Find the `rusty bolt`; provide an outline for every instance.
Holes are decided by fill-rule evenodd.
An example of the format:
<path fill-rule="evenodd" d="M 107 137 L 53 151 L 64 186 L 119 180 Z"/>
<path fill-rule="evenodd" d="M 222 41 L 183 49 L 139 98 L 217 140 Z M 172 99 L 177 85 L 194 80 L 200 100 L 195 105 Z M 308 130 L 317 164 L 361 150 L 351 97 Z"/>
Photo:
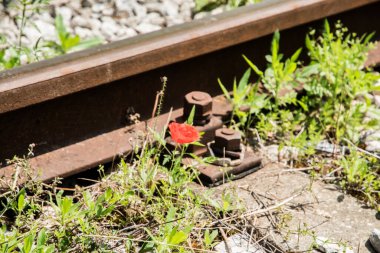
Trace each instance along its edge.
<path fill-rule="evenodd" d="M 194 119 L 197 120 L 206 120 L 210 117 L 212 110 L 212 97 L 207 93 L 198 91 L 194 91 L 185 95 L 184 104 L 184 111 L 183 116 L 187 119 L 193 107 L 194 106 L 195 106 L 195 110 Z"/>
<path fill-rule="evenodd" d="M 241 136 L 240 132 L 227 128 L 222 128 L 215 131 L 215 147 L 222 149 L 225 148 L 226 151 L 235 151 L 240 150 Z"/>

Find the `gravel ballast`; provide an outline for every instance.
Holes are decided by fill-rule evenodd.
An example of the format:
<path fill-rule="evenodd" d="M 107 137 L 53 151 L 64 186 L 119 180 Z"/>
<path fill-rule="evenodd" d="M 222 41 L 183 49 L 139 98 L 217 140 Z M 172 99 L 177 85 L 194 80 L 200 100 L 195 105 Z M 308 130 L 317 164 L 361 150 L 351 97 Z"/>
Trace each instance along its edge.
<path fill-rule="evenodd" d="M 210 12 L 202 12 L 195 14 L 195 4 L 194 0 L 53 0 L 51 4 L 40 11 L 40 13 L 33 11 L 28 12 L 28 22 L 24 30 L 24 34 L 22 41 L 24 45 L 33 45 L 41 38 L 46 41 L 49 40 L 57 40 L 56 30 L 54 24 L 54 20 L 57 15 L 61 15 L 66 28 L 70 33 L 79 35 L 82 39 L 86 39 L 96 37 L 101 38 L 106 42 L 115 41 L 154 31 L 200 18 L 210 15 L 220 13 L 227 9 L 226 5 L 219 7 Z M 17 44 L 19 33 L 19 29 L 17 23 L 22 10 L 15 8 L 13 1 L 6 8 L 0 4 L 0 34 L 4 34 L 9 44 Z"/>

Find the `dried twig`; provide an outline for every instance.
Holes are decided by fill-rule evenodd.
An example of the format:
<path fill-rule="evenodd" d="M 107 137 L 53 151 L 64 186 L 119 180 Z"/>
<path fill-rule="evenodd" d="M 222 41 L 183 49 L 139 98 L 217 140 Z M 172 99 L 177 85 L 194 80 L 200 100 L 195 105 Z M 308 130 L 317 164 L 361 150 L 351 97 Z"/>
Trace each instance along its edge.
<path fill-rule="evenodd" d="M 222 228 L 219 227 L 219 230 L 222 236 L 225 243 L 225 246 L 227 253 L 232 253 L 232 251 L 228 243 L 228 239 L 227 236 Z"/>
<path fill-rule="evenodd" d="M 239 216 L 233 216 L 216 221 L 211 224 L 213 224 L 218 223 L 216 222 L 227 221 L 233 219 L 241 219 L 245 217 L 255 215 L 264 213 L 269 212 L 276 209 L 289 202 L 303 193 L 303 191 L 300 192 L 292 196 L 285 199 L 279 203 L 276 204 L 263 209 L 254 210 L 254 211 L 247 212 Z"/>
<path fill-rule="evenodd" d="M 377 155 L 373 153 L 367 151 L 363 149 L 358 147 L 353 143 L 349 140 L 345 138 L 342 138 L 347 142 L 357 150 L 358 150 L 364 153 L 374 157 L 380 160 L 380 156 Z"/>

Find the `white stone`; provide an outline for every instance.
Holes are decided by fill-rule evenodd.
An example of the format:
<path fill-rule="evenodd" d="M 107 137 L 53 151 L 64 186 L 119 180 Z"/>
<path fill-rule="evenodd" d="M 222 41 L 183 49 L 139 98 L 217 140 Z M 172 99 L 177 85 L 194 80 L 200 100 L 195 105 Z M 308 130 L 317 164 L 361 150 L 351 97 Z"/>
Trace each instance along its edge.
<path fill-rule="evenodd" d="M 6 29 L 13 28 L 17 29 L 10 17 L 6 16 L 2 17 L 1 16 L 0 28 L 4 28 Z"/>
<path fill-rule="evenodd" d="M 54 21 L 54 20 L 52 16 L 47 12 L 44 12 L 39 15 L 37 16 L 39 17 L 35 17 L 33 18 L 37 19 L 50 23 L 52 23 L 53 25 Z"/>
<path fill-rule="evenodd" d="M 118 12 L 127 12 L 131 14 L 132 12 L 132 10 L 129 4 L 129 1 L 127 0 L 115 0 L 115 5 L 117 13 Z"/>
<path fill-rule="evenodd" d="M 57 35 L 56 34 L 56 30 L 54 25 L 50 23 L 40 20 L 36 20 L 34 23 L 35 27 L 37 27 L 39 32 L 41 33 L 41 35 L 44 39 L 45 40 L 55 40 Z"/>
<path fill-rule="evenodd" d="M 225 11 L 226 10 L 226 6 L 220 6 L 216 8 L 211 11 L 211 15 L 216 15 L 221 13 Z"/>
<path fill-rule="evenodd" d="M 26 54 L 22 54 L 21 56 L 20 54 L 20 63 L 21 65 L 25 65 L 29 62 L 28 57 Z"/>
<path fill-rule="evenodd" d="M 184 0 L 171 0 L 178 5 L 180 5 L 184 3 Z"/>
<path fill-rule="evenodd" d="M 102 24 L 102 22 L 97 19 L 91 19 L 89 20 L 91 27 L 91 29 L 96 30 L 100 30 L 100 28 Z"/>
<path fill-rule="evenodd" d="M 186 22 L 187 21 L 191 21 L 192 17 L 192 8 L 193 8 L 192 4 L 188 2 L 184 2 L 180 7 L 180 14 Z"/>
<path fill-rule="evenodd" d="M 380 152 L 380 141 L 367 141 L 366 144 L 366 150 L 370 152 Z"/>
<path fill-rule="evenodd" d="M 73 15 L 73 12 L 71 8 L 64 6 L 57 8 L 57 13 L 62 16 L 62 18 L 65 23 L 65 24 L 69 24 L 71 19 Z"/>
<path fill-rule="evenodd" d="M 79 26 L 85 28 L 91 28 L 91 24 L 89 19 L 84 18 L 81 16 L 75 16 L 72 20 L 72 26 L 76 27 Z"/>
<path fill-rule="evenodd" d="M 342 243 L 337 243 L 333 242 L 327 238 L 323 237 L 317 237 L 316 239 L 316 243 L 318 247 L 319 250 L 325 253 L 354 253 L 354 252 L 351 248 L 346 245 Z"/>
<path fill-rule="evenodd" d="M 81 8 L 80 11 L 80 15 L 77 16 L 80 16 L 85 19 L 90 19 L 92 14 L 92 12 L 91 8 Z"/>
<path fill-rule="evenodd" d="M 92 11 L 96 13 L 101 13 L 102 11 L 106 6 L 104 4 L 98 3 L 94 3 L 92 6 Z"/>
<path fill-rule="evenodd" d="M 5 61 L 9 61 L 11 59 L 12 55 L 13 54 L 9 51 L 11 50 L 6 50 L 4 54 L 3 58 Z"/>
<path fill-rule="evenodd" d="M 149 23 L 155 25 L 162 26 L 160 27 L 164 26 L 165 22 L 166 22 L 165 20 L 159 13 L 155 12 L 150 12 L 152 13 L 148 13 L 146 17 L 144 18 L 143 23 Z"/>
<path fill-rule="evenodd" d="M 209 12 L 198 12 L 198 13 L 194 15 L 194 19 L 196 20 L 201 19 L 207 17 L 211 15 Z"/>
<path fill-rule="evenodd" d="M 262 151 L 264 155 L 269 161 L 270 162 L 278 162 L 279 160 L 279 146 L 277 145 L 268 145 L 270 146 L 265 146 Z"/>
<path fill-rule="evenodd" d="M 102 12 L 103 15 L 108 16 L 112 16 L 114 14 L 114 10 L 115 9 L 111 8 L 107 7 L 109 8 L 105 8 Z"/>
<path fill-rule="evenodd" d="M 101 27 L 101 31 L 104 35 L 104 37 L 108 40 L 112 40 L 114 39 L 116 34 L 120 28 L 113 19 L 107 21 L 102 23 Z"/>
<path fill-rule="evenodd" d="M 100 20 L 101 20 L 102 23 L 109 23 L 116 26 L 116 22 L 112 17 L 106 16 L 102 16 Z"/>
<path fill-rule="evenodd" d="M 37 39 L 36 41 L 32 41 L 28 38 L 24 36 L 21 38 L 21 44 L 24 45 L 30 45 L 35 46 L 37 42 Z"/>
<path fill-rule="evenodd" d="M 296 160 L 298 158 L 299 150 L 298 148 L 294 147 L 284 146 L 280 151 L 280 159 L 283 160 Z"/>
<path fill-rule="evenodd" d="M 69 0 L 67 4 L 71 9 L 79 11 L 82 9 L 81 1 L 79 0 Z"/>
<path fill-rule="evenodd" d="M 157 2 L 152 2 L 154 3 L 146 3 L 145 6 L 148 12 L 157 12 L 161 14 L 161 15 L 165 15 L 165 9 L 163 5 L 162 4 Z"/>
<path fill-rule="evenodd" d="M 170 17 L 174 17 L 178 16 L 179 11 L 179 7 L 177 3 L 171 0 L 164 0 L 163 5 L 165 9 L 168 16 Z"/>
<path fill-rule="evenodd" d="M 183 18 L 179 16 L 175 17 L 167 16 L 166 18 L 166 22 L 168 27 L 171 26 L 184 23 L 184 22 Z"/>
<path fill-rule="evenodd" d="M 124 27 L 125 35 L 124 34 L 123 38 L 127 38 L 135 36 L 138 34 L 133 28 L 126 27 L 125 29 Z"/>
<path fill-rule="evenodd" d="M 250 243 L 248 238 L 240 234 L 235 234 L 227 239 L 227 244 L 230 248 L 231 252 L 236 253 L 264 253 L 265 251 L 260 248 L 261 247 L 256 244 Z M 214 251 L 218 252 L 219 253 L 227 253 L 226 245 L 224 241 L 215 246 Z"/>
<path fill-rule="evenodd" d="M 103 16 L 102 13 L 92 12 L 90 16 L 92 19 L 99 19 Z"/>
<path fill-rule="evenodd" d="M 81 38 L 89 38 L 93 36 L 93 32 L 90 29 L 77 26 L 77 27 L 73 28 L 75 29 L 75 34 L 76 34 Z"/>
<path fill-rule="evenodd" d="M 135 29 L 140 33 L 147 33 L 159 30 L 162 28 L 160 26 L 154 25 L 147 23 L 142 23 L 137 26 L 136 27 Z"/>
<path fill-rule="evenodd" d="M 374 132 L 368 132 L 364 135 L 366 135 L 365 140 L 366 150 L 372 152 L 380 152 L 380 131 L 376 131 Z"/>
<path fill-rule="evenodd" d="M 373 99 L 375 104 L 379 109 L 380 107 L 380 95 L 374 95 Z"/>
<path fill-rule="evenodd" d="M 143 5 L 141 5 L 136 2 L 132 1 L 130 4 L 133 10 L 136 15 L 140 20 L 144 18 L 147 14 L 147 7 Z"/>
<path fill-rule="evenodd" d="M 156 2 L 151 2 L 153 3 L 149 3 L 145 4 L 146 7 L 148 12 L 157 12 L 161 14 L 163 17 L 166 13 L 165 8 L 163 4 Z"/>
<path fill-rule="evenodd" d="M 119 23 L 127 26 L 130 27 L 136 27 L 139 23 L 139 19 L 137 17 L 133 16 L 123 19 L 120 19 Z"/>
<path fill-rule="evenodd" d="M 371 244 L 376 251 L 376 252 L 380 252 L 380 231 L 379 229 L 375 229 L 371 232 L 370 239 L 369 237 Z"/>

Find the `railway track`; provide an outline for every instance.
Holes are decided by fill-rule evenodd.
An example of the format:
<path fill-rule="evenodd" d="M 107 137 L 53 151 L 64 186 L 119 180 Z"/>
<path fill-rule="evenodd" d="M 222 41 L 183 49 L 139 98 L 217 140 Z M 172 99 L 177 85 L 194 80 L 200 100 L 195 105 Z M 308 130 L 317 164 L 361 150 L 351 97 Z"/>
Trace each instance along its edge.
<path fill-rule="evenodd" d="M 184 95 L 192 90 L 201 90 L 215 96 L 221 93 L 216 81 L 218 77 L 231 84 L 235 75 L 248 68 L 241 58 L 242 53 L 255 60 L 259 66 L 264 66 L 264 56 L 268 53 L 272 33 L 277 29 L 281 30 L 281 51 L 287 54 L 302 46 L 304 42 L 304 36 L 310 27 L 321 28 L 321 22 L 326 18 L 332 21 L 341 20 L 352 32 L 367 33 L 379 30 L 378 14 L 380 10 L 380 1 L 370 0 L 284 0 L 280 1 L 269 1 L 259 4 L 245 7 L 216 16 L 207 18 L 129 39 L 7 71 L 0 74 L 0 160 L 2 164 L 0 176 L 11 177 L 15 171 L 14 166 L 6 166 L 5 160 L 26 154 L 29 144 L 35 143 L 34 156 L 29 162 L 42 181 L 49 181 L 56 177 L 66 177 L 112 161 L 118 156 L 130 153 L 133 148 L 129 140 L 135 136 L 134 131 L 145 127 L 145 122 L 130 126 L 126 120 L 128 112 L 138 112 L 144 121 L 150 118 L 156 93 L 160 88 L 160 77 L 167 76 L 169 81 L 165 99 L 164 112 L 158 119 L 158 127 L 162 127 L 167 120 L 169 108 L 174 107 L 173 117 L 181 115 Z M 213 113 L 221 117 L 228 112 L 228 105 L 216 98 L 214 102 Z M 370 56 L 367 64 L 375 65 L 380 61 L 380 49 L 375 49 Z"/>

